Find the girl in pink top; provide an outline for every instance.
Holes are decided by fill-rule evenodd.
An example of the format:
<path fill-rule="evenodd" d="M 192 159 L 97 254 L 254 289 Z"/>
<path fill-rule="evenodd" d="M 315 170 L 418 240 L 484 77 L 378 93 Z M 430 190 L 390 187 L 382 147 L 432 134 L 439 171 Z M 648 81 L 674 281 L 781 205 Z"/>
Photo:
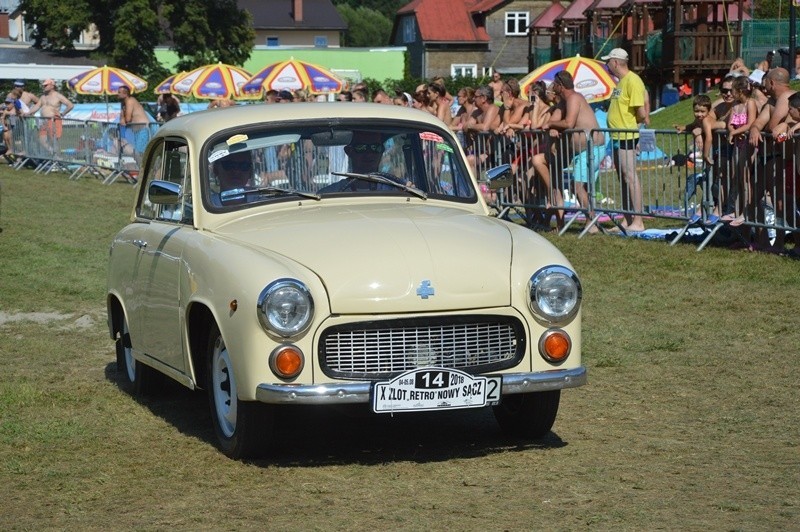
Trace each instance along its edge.
<path fill-rule="evenodd" d="M 749 168 L 750 161 L 753 156 L 753 151 L 747 140 L 750 127 L 756 119 L 757 113 L 757 106 L 750 87 L 749 81 L 746 77 L 742 76 L 733 80 L 732 87 L 734 102 L 727 120 L 728 140 L 734 147 L 730 163 L 733 171 L 727 174 L 733 176 L 734 187 L 730 187 L 731 193 L 736 195 L 736 212 L 720 218 L 722 221 L 729 222 L 731 226 L 741 226 L 747 219 L 754 220 L 754 202 L 752 196 L 754 185 Z"/>

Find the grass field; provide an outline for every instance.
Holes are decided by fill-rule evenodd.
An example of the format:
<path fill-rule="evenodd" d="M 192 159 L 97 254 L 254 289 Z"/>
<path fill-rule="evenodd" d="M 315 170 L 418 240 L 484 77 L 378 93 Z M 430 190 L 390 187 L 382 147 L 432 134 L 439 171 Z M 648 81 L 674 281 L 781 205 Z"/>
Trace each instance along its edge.
<path fill-rule="evenodd" d="M 800 262 L 777 256 L 710 248 L 698 253 L 694 247 L 603 236 L 552 236 L 577 269 L 584 285 L 584 360 L 589 369 L 589 385 L 562 393 L 562 407 L 551 435 L 534 445 L 502 436 L 490 412 L 363 418 L 339 410 L 283 410 L 277 446 L 272 460 L 247 463 L 230 461 L 215 449 L 205 397 L 174 385 L 158 399 L 139 402 L 122 390 L 104 320 L 105 269 L 111 237 L 128 219 L 134 189 L 121 183 L 105 186 L 90 178 L 70 182 L 64 174 L 37 175 L 0 168 L 0 287 L 0 530 L 84 529 L 467 530 L 651 530 L 793 530 L 800 521 L 800 426 L 796 393 L 800 362 Z"/>

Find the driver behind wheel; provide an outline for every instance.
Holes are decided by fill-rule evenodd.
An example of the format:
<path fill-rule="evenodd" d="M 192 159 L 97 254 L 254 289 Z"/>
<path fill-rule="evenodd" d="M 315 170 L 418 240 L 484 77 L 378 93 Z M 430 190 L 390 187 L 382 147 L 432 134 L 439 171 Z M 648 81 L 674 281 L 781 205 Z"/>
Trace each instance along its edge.
<path fill-rule="evenodd" d="M 355 131 L 349 144 L 344 147 L 344 150 L 350 159 L 352 172 L 366 174 L 377 171 L 383 155 L 384 147 L 380 133 L 372 131 Z"/>
<path fill-rule="evenodd" d="M 231 190 L 245 187 L 253 176 L 253 171 L 252 160 L 250 151 L 235 152 L 215 161 L 212 166 L 214 174 L 218 179 L 220 193 Z"/>
<path fill-rule="evenodd" d="M 244 193 L 234 193 L 238 190 L 242 191 L 249 184 L 254 174 L 251 151 L 239 151 L 227 155 L 214 161 L 210 167 L 213 174 L 211 184 L 215 177 L 218 184 L 218 191 L 210 190 L 210 201 L 216 207 L 222 207 L 223 205 L 240 204 L 246 201 Z"/>
<path fill-rule="evenodd" d="M 358 130 L 353 132 L 353 134 L 349 144 L 345 145 L 343 149 L 350 162 L 350 172 L 360 174 L 372 174 L 379 173 L 383 176 L 396 181 L 401 182 L 397 177 L 378 172 L 385 149 L 382 136 L 379 132 Z M 346 178 L 320 189 L 319 193 L 374 190 L 391 190 L 394 188 L 387 185 L 372 183 L 358 179 Z"/>

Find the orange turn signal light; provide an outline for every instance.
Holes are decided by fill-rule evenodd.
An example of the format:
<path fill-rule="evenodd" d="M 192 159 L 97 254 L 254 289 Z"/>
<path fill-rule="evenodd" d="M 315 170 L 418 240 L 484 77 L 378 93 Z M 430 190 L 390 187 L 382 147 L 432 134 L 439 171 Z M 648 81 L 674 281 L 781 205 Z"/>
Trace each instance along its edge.
<path fill-rule="evenodd" d="M 567 358 L 571 351 L 571 340 L 568 334 L 564 331 L 560 329 L 549 329 L 540 339 L 539 346 L 541 355 L 547 360 L 551 362 L 561 362 Z"/>
<path fill-rule="evenodd" d="M 291 345 L 283 345 L 275 349 L 270 356 L 269 362 L 271 370 L 278 376 L 285 379 L 296 377 L 302 371 L 304 364 L 304 357 L 302 352 L 298 347 Z"/>

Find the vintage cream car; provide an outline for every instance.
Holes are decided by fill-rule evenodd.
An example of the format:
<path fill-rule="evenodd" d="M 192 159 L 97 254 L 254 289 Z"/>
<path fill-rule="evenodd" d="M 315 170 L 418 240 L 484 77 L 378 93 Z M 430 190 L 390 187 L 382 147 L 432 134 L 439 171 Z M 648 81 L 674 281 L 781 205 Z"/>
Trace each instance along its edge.
<path fill-rule="evenodd" d="M 107 302 L 109 331 L 116 342 L 118 365 L 134 393 L 153 391 L 163 374 L 192 389 L 207 389 L 214 428 L 222 451 L 233 458 L 257 456 L 268 449 L 274 410 L 284 404 L 329 405 L 364 403 L 374 414 L 492 406 L 500 427 L 512 434 L 533 439 L 547 434 L 555 421 L 561 389 L 584 385 L 587 373 L 581 362 L 581 285 L 569 262 L 551 243 L 523 227 L 490 216 L 455 136 L 434 117 L 412 109 L 374 104 L 315 103 L 284 105 L 250 105 L 191 114 L 166 123 L 152 139 L 146 152 L 131 222 L 114 237 L 110 252 Z"/>

